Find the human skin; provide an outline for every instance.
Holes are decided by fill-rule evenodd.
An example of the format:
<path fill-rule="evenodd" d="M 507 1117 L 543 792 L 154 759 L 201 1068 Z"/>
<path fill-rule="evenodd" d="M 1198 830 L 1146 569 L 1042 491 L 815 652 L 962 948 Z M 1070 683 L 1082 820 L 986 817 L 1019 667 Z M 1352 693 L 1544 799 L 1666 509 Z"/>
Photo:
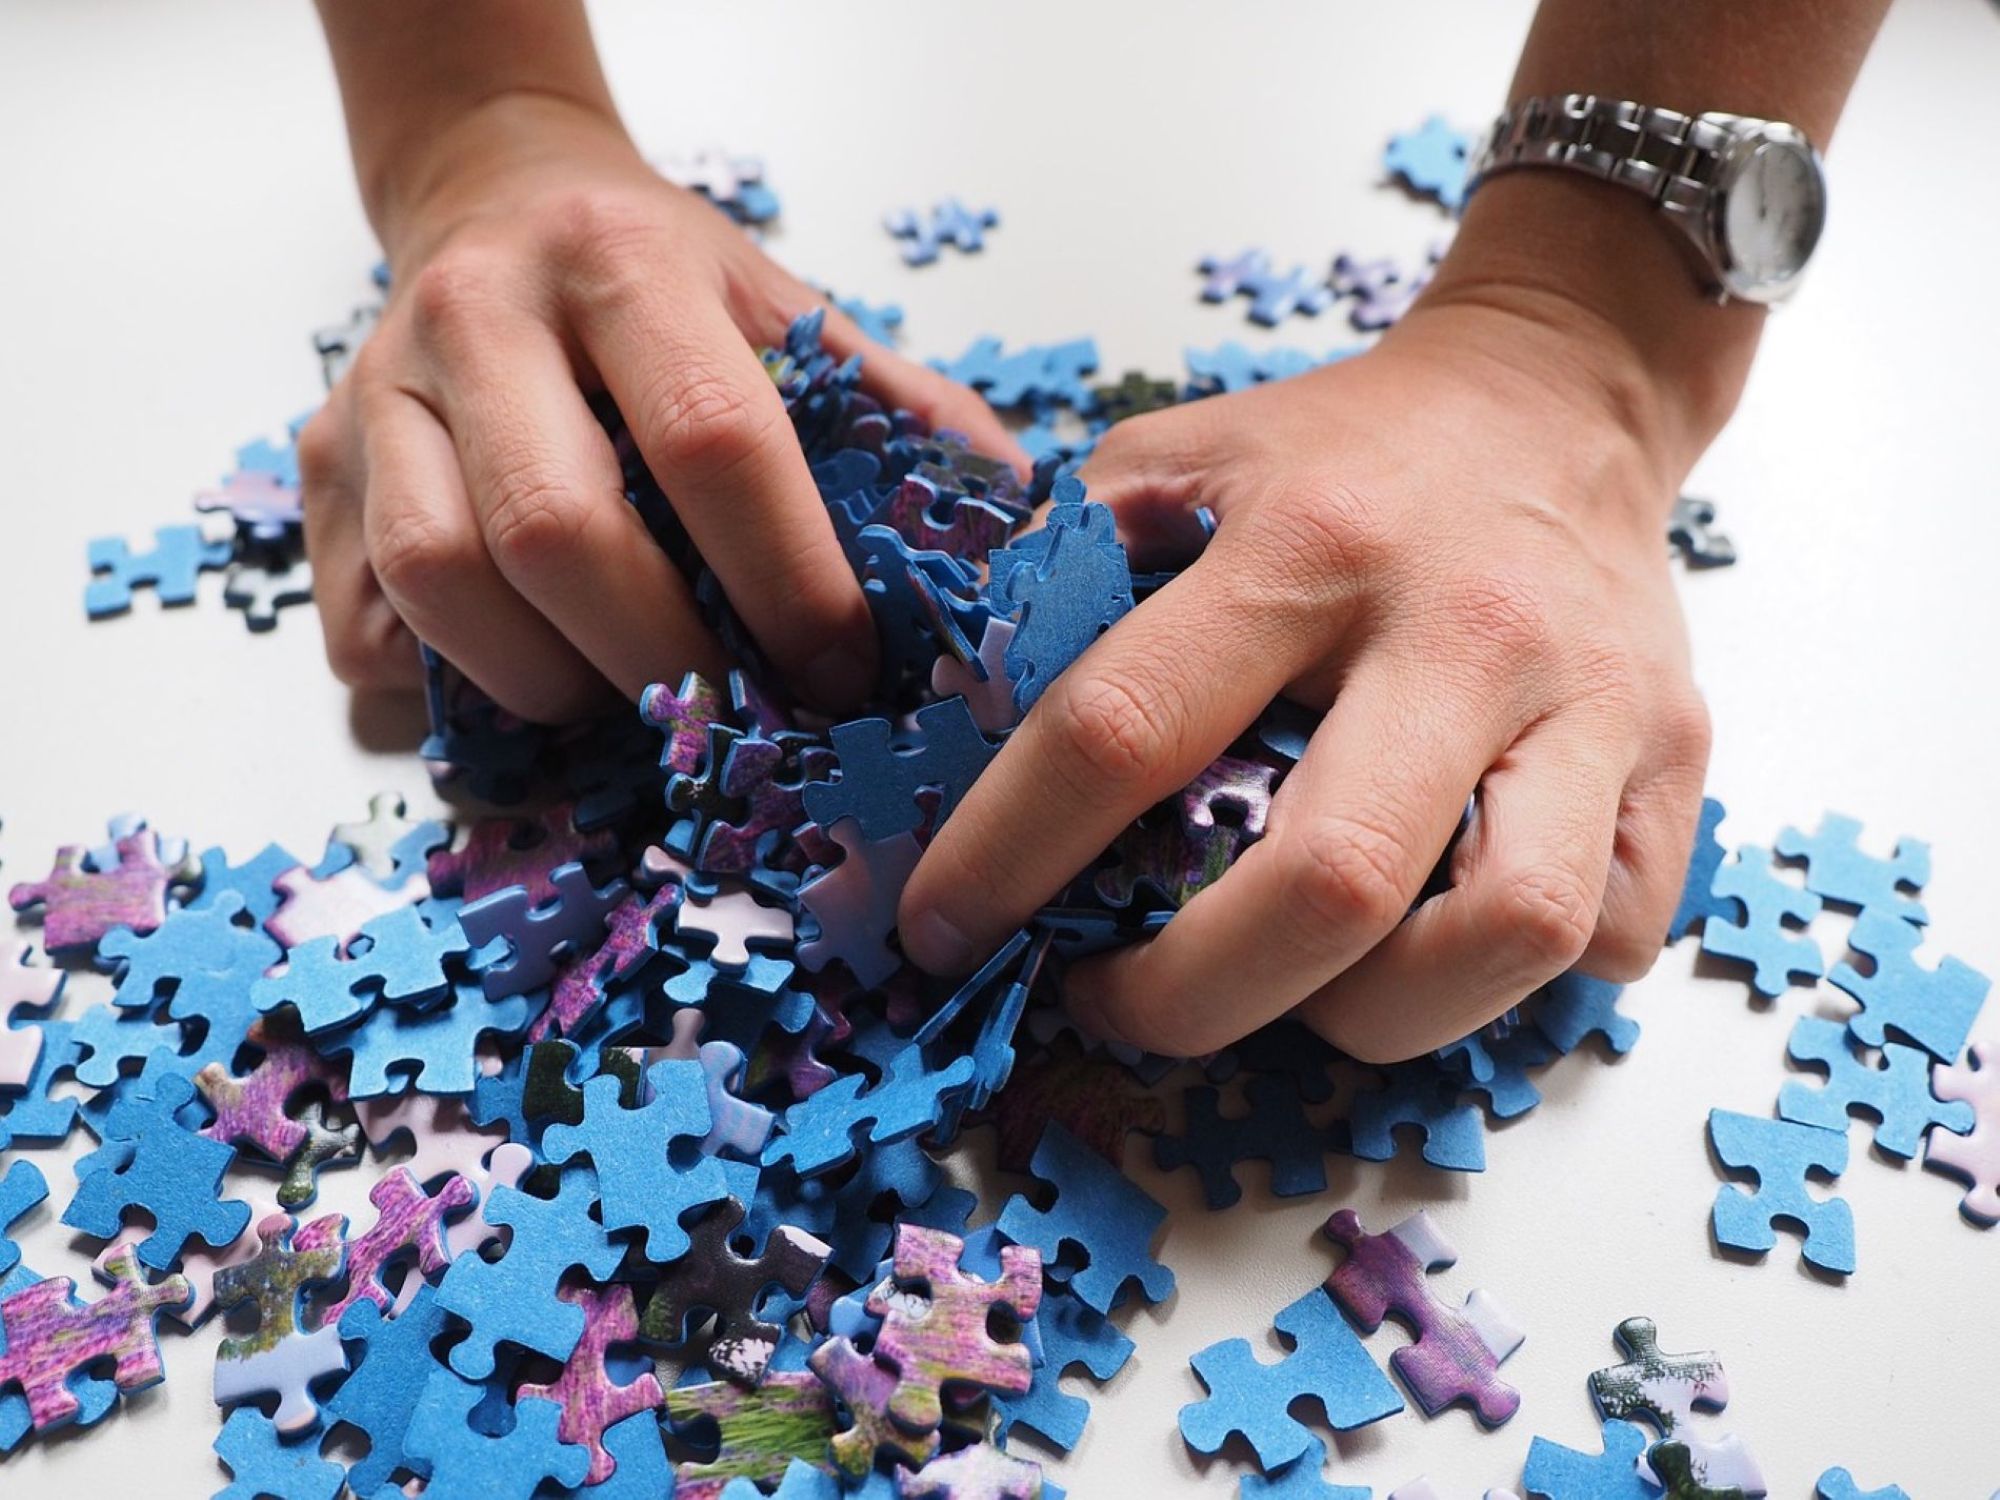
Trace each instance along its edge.
<path fill-rule="evenodd" d="M 1306 376 L 1137 418 L 1107 433 L 1082 475 L 1140 554 L 1190 553 L 1198 505 L 1219 523 L 1201 555 L 1052 685 L 934 840 L 902 897 L 899 928 L 907 955 L 938 973 L 969 970 L 1146 809 L 1190 780 L 1281 693 L 1328 714 L 1272 805 L 1266 835 L 1152 941 L 1071 969 L 1065 999 L 1087 1029 L 1166 1053 L 1202 1053 L 1290 1012 L 1360 1058 L 1386 1062 L 1460 1037 L 1569 967 L 1628 981 L 1651 966 L 1677 901 L 1698 810 L 1710 738 L 1661 537 L 1681 480 L 1733 411 L 1767 314 L 1703 297 L 1674 233 L 1635 195 L 1559 173 L 1522 171 L 1480 188 L 1430 289 L 1372 351 Z M 875 667 L 866 609 L 754 351 L 819 300 L 710 208 L 653 176 L 619 127 L 580 9 L 568 0 L 493 0 L 475 30 L 442 0 L 322 0 L 364 196 L 395 275 L 382 325 L 301 440 L 309 545 L 334 669 L 359 686 L 409 685 L 420 636 L 516 712 L 554 720 L 727 661 L 619 491 L 617 468 L 584 395 L 608 390 L 744 622 L 782 675 L 830 712 L 858 705 Z M 1825 144 L 1887 0 L 1544 0 L 1508 97 L 1572 91 L 1787 120 Z M 829 312 L 827 346 L 861 353 L 875 392 L 1012 459 L 1019 453 L 979 398 L 876 346 Z M 1477 792 L 1446 891 L 1409 910 Z"/>

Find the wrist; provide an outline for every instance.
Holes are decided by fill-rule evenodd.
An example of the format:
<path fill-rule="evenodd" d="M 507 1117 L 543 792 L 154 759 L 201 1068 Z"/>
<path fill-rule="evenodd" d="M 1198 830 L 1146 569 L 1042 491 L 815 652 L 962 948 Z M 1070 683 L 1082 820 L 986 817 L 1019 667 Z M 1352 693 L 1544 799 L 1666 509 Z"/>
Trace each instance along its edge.
<path fill-rule="evenodd" d="M 1743 303 L 1719 305 L 1703 295 L 1679 233 L 1640 198 L 1555 172 L 1517 172 L 1488 180 L 1468 204 L 1459 235 L 1430 287 L 1405 320 L 1416 334 L 1428 319 L 1457 315 L 1513 328 L 1524 356 L 1540 365 L 1538 377 L 1602 403 L 1677 484 L 1735 409 L 1763 325 L 1764 309 Z"/>
<path fill-rule="evenodd" d="M 410 246 L 434 238 L 439 220 L 450 221 L 484 196 L 503 175 L 527 166 L 611 150 L 640 159 L 609 101 L 540 88 L 514 87 L 433 107 L 404 123 L 378 161 L 357 164 L 364 203 L 392 267 L 407 254 Z"/>

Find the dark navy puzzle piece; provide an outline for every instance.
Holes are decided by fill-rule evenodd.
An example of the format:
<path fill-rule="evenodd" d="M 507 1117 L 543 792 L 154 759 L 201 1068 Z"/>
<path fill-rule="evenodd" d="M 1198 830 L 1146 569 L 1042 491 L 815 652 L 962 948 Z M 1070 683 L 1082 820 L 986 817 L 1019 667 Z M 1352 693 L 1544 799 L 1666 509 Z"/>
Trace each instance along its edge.
<path fill-rule="evenodd" d="M 1087 1399 L 1061 1390 L 1059 1380 L 1070 1369 L 1081 1365 L 1099 1382 L 1108 1380 L 1124 1366 L 1137 1346 L 1117 1327 L 1058 1284 L 1045 1288 L 1035 1322 L 1043 1352 L 1029 1391 L 1019 1395 L 996 1394 L 990 1397 L 995 1414 L 995 1441 L 1005 1444 L 1009 1430 L 1017 1423 L 1037 1433 L 1065 1453 L 1071 1450 L 1082 1435 L 1091 1406 Z"/>
<path fill-rule="evenodd" d="M 601 940 L 609 914 L 626 895 L 626 882 L 618 879 L 601 888 L 593 886 L 584 865 L 573 861 L 555 869 L 549 878 L 559 894 L 554 901 L 535 907 L 523 887 L 510 888 L 466 905 L 459 912 L 460 925 L 475 948 L 505 936 L 511 949 L 507 958 L 484 969 L 483 986 L 490 999 L 521 994 L 553 981 L 561 959 L 576 949 Z"/>
<path fill-rule="evenodd" d="M 1015 706 L 1025 713 L 1052 681 L 1102 634 L 1133 608 L 1131 577 L 1123 547 L 1116 541 L 1114 516 L 1106 507 L 1083 501 L 1080 481 L 1059 480 L 1045 529 L 994 555 L 989 593 L 1018 616 L 1018 626 L 1005 651 L 1006 670 L 1015 683 Z"/>
<path fill-rule="evenodd" d="M 955 696 L 917 710 L 914 734 L 898 739 L 885 719 L 869 718 L 833 726 L 830 735 L 839 766 L 837 779 L 807 783 L 801 794 L 807 814 L 824 828 L 845 817 L 854 817 L 865 840 L 875 841 L 918 830 L 924 820 L 916 798 L 920 790 L 935 789 L 939 795 L 934 822 L 941 825 L 998 751 L 974 723 L 964 698 Z"/>
<path fill-rule="evenodd" d="M 1281 1075 L 1254 1077 L 1244 1088 L 1248 1111 L 1236 1117 L 1221 1114 L 1218 1090 L 1200 1085 L 1184 1092 L 1185 1129 L 1182 1135 L 1161 1135 L 1154 1140 L 1154 1163 L 1167 1172 L 1191 1164 L 1200 1176 L 1207 1205 L 1212 1209 L 1228 1208 L 1242 1197 L 1233 1169 L 1238 1162 L 1258 1159 L 1269 1163 L 1271 1192 L 1285 1198 L 1325 1190 L 1325 1134 L 1308 1120 L 1298 1090 Z"/>

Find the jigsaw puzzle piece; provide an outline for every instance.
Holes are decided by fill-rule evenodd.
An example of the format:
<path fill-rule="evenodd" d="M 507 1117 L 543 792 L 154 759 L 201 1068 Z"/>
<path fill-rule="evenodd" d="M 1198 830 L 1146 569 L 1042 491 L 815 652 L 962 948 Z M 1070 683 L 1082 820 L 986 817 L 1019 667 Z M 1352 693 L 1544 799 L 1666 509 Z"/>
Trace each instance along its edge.
<path fill-rule="evenodd" d="M 320 1459 L 317 1442 L 286 1442 L 280 1428 L 253 1408 L 241 1407 L 232 1412 L 212 1447 L 233 1476 L 233 1482 L 217 1493 L 214 1500 L 338 1500 L 348 1475 L 340 1464 Z"/>
<path fill-rule="evenodd" d="M 445 1316 L 432 1287 L 423 1284 L 395 1317 L 373 1301 L 360 1301 L 349 1307 L 338 1323 L 339 1334 L 350 1349 L 350 1374 L 321 1407 L 329 1425 L 345 1424 L 368 1436 L 368 1453 L 352 1464 L 348 1477 L 356 1496 L 373 1495 L 397 1468 L 413 1468 L 413 1457 L 404 1452 L 403 1442 L 429 1379 L 438 1367 L 430 1347 L 445 1329 Z"/>
<path fill-rule="evenodd" d="M 1988 1227 L 2000 1221 L 2000 1044 L 1980 1041 L 1972 1046 L 1967 1064 L 1956 1066 L 1936 1065 L 1932 1074 L 1932 1091 L 1939 1100 L 1966 1104 L 1974 1113 L 1971 1130 L 1956 1135 L 1949 1130 L 1933 1130 L 1928 1137 L 1925 1165 L 1971 1184 L 1961 1203 L 1961 1213 L 1971 1222 Z"/>
<path fill-rule="evenodd" d="M 1469 135 L 1453 128 L 1441 115 L 1428 116 L 1416 130 L 1392 135 L 1382 158 L 1385 174 L 1417 196 L 1429 198 L 1454 215 L 1463 207 L 1467 156 L 1472 142 Z"/>
<path fill-rule="evenodd" d="M 1816 1087 L 1799 1080 L 1787 1080 L 1779 1095 L 1778 1114 L 1787 1121 L 1846 1132 L 1849 1114 L 1866 1113 L 1878 1120 L 1873 1137 L 1877 1149 L 1906 1160 L 1914 1156 L 1934 1125 L 1962 1135 L 1974 1126 L 1974 1113 L 1969 1103 L 1940 1100 L 1932 1091 L 1931 1059 L 1921 1050 L 1891 1042 L 1882 1047 L 1880 1064 L 1862 1057 L 1842 1023 L 1804 1015 L 1795 1022 L 1787 1052 L 1796 1063 L 1827 1070 L 1826 1086 Z"/>
<path fill-rule="evenodd" d="M 1719 902 L 1730 903 L 1730 917 L 1714 911 L 1702 924 L 1701 951 L 1750 965 L 1753 991 L 1768 1001 L 1785 992 L 1794 977 L 1817 979 L 1825 970 L 1818 943 L 1802 929 L 1820 912 L 1821 898 L 1784 880 L 1775 873 L 1770 851 L 1753 844 L 1739 847 L 1735 859 L 1717 868 L 1710 891 Z"/>
<path fill-rule="evenodd" d="M 92 577 L 85 589 L 85 612 L 93 621 L 130 610 L 136 588 L 150 585 L 163 606 L 184 606 L 195 601 L 199 572 L 224 568 L 231 560 L 234 548 L 230 541 L 208 542 L 199 526 L 181 525 L 155 528 L 153 550 L 135 554 L 123 538 L 95 538 L 88 543 L 87 558 Z"/>
<path fill-rule="evenodd" d="M 523 1395 L 512 1404 L 513 1426 L 498 1435 L 473 1427 L 474 1410 L 489 1396 L 486 1386 L 462 1379 L 450 1369 L 438 1368 L 430 1375 L 404 1438 L 405 1451 L 428 1472 L 423 1494 L 426 1500 L 531 1500 L 545 1480 L 572 1489 L 583 1483 L 591 1462 L 587 1449 L 561 1440 L 558 1433 L 562 1410 L 553 1402 Z"/>
<path fill-rule="evenodd" d="M 1794 827 L 1785 827 L 1774 844 L 1777 855 L 1806 864 L 1806 888 L 1826 901 L 1846 908 L 1895 916 L 1920 925 L 1928 921 L 1927 910 L 1915 899 L 1931 876 L 1930 844 L 1908 837 L 1899 839 L 1889 860 L 1865 854 L 1858 846 L 1863 824 L 1836 811 L 1823 814 L 1820 826 L 1811 836 Z"/>
<path fill-rule="evenodd" d="M 1017 1194 L 1006 1203 L 997 1222 L 1000 1233 L 1014 1243 L 1038 1249 L 1046 1276 L 1067 1285 L 1080 1301 L 1100 1314 L 1109 1313 L 1133 1282 L 1148 1301 L 1160 1302 L 1173 1290 L 1174 1272 L 1152 1258 L 1153 1236 L 1166 1217 L 1165 1207 L 1056 1122 L 1048 1124 L 1030 1165 L 1034 1177 L 1056 1189 L 1053 1205 L 1039 1209 L 1027 1196 Z M 1085 1257 L 1081 1269 L 1061 1259 L 1066 1246 Z"/>
<path fill-rule="evenodd" d="M 1809 1171 L 1836 1178 L 1847 1166 L 1848 1147 L 1845 1133 L 1718 1110 L 1709 1112 L 1709 1136 L 1717 1157 L 1726 1167 L 1756 1175 L 1760 1184 L 1754 1194 L 1727 1182 L 1719 1188 L 1711 1219 L 1717 1244 L 1761 1255 L 1776 1245 L 1774 1222 L 1782 1219 L 1798 1224 L 1804 1232 L 1803 1258 L 1824 1270 L 1845 1276 L 1855 1269 L 1855 1249 L 1851 1208 L 1842 1198 L 1816 1199 L 1805 1190 Z"/>
<path fill-rule="evenodd" d="M 1660 1500 L 1658 1489 L 1640 1476 L 1638 1466 L 1648 1443 L 1642 1431 L 1629 1422 L 1611 1421 L 1603 1425 L 1603 1453 L 1593 1455 L 1574 1450 L 1537 1435 L 1532 1441 L 1523 1476 L 1524 1489 L 1531 1500 Z"/>
<path fill-rule="evenodd" d="M 78 1161 L 79 1186 L 61 1221 L 105 1240 L 117 1236 L 124 1213 L 135 1208 L 151 1213 L 157 1227 L 137 1248 L 137 1259 L 154 1270 L 171 1268 L 186 1242 L 195 1236 L 217 1249 L 234 1242 L 248 1224 L 248 1203 L 220 1198 L 222 1177 L 235 1156 L 234 1148 L 200 1137 L 175 1117 L 195 1096 L 192 1082 L 171 1073 L 155 1080 L 150 1098 L 133 1093 L 118 1099 L 105 1119 L 105 1147 Z"/>
<path fill-rule="evenodd" d="M 1874 909 L 1864 909 L 1849 934 L 1848 947 L 1872 960 L 1872 971 L 1864 975 L 1851 962 L 1839 962 L 1829 976 L 1831 982 L 1858 1001 L 1863 1008 L 1846 1022 L 1855 1039 L 1869 1046 L 1883 1047 L 1890 1029 L 1908 1038 L 1943 1063 L 1957 1060 L 1990 988 L 1988 977 L 1954 957 L 1945 956 L 1935 968 L 1926 968 L 1915 959 L 1923 931 L 1910 922 Z"/>
<path fill-rule="evenodd" d="M 617 1460 L 604 1441 L 610 1429 L 625 1419 L 658 1409 L 664 1404 L 664 1393 L 653 1371 L 647 1370 L 626 1384 L 613 1379 L 606 1359 L 613 1345 L 633 1344 L 639 1336 L 639 1320 L 630 1287 L 616 1283 L 600 1291 L 585 1287 L 561 1286 L 556 1295 L 583 1312 L 584 1332 L 556 1381 L 519 1387 L 520 1398 L 539 1398 L 555 1404 L 562 1412 L 556 1433 L 563 1442 L 583 1446 L 590 1454 L 586 1485 L 601 1485 L 616 1472 Z"/>

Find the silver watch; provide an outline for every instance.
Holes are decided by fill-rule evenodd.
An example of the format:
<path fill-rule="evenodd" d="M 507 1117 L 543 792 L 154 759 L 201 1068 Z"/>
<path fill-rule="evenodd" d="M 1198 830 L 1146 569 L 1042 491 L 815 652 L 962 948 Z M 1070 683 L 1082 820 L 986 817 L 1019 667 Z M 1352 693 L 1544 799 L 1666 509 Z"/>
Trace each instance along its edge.
<path fill-rule="evenodd" d="M 1502 113 L 1468 158 L 1467 194 L 1495 173 L 1529 167 L 1553 167 L 1576 171 L 1643 193 L 1693 247 L 1706 288 L 1720 299 L 1774 304 L 1794 291 L 1825 225 L 1826 189 L 1819 156 L 1803 133 L 1786 124 L 1720 113 L 1686 114 L 1584 93 L 1523 99 Z"/>

